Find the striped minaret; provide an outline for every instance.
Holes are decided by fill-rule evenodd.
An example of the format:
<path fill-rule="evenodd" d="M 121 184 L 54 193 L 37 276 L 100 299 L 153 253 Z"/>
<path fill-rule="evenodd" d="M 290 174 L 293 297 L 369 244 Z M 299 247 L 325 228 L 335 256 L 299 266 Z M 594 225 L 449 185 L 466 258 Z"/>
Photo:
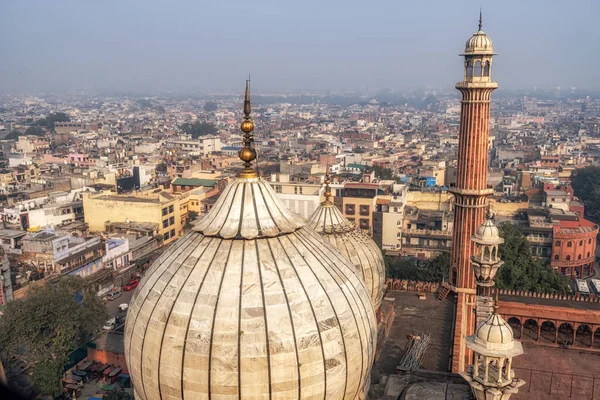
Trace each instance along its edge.
<path fill-rule="evenodd" d="M 474 250 L 474 243 L 470 240 L 486 217 L 487 196 L 493 192 L 487 185 L 489 125 L 491 92 L 499 86 L 491 80 L 491 72 L 493 52 L 492 41 L 482 30 L 481 16 L 480 14 L 479 29 L 467 42 L 464 54 L 464 79 L 455 86 L 462 93 L 456 187 L 451 190 L 455 197 L 454 224 L 451 261 L 449 279 L 457 294 L 457 299 L 452 358 L 452 372 L 457 373 L 464 371 L 466 366 L 471 364 L 472 352 L 466 348 L 466 337 L 474 333 L 476 316 L 474 312 L 476 291 L 475 278 L 470 265 L 470 260 Z"/>

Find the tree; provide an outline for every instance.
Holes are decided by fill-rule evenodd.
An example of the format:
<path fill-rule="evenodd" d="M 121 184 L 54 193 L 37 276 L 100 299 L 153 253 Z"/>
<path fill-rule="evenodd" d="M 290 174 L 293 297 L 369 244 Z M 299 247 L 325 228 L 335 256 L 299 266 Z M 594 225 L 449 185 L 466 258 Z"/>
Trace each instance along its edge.
<path fill-rule="evenodd" d="M 36 366 L 32 370 L 32 379 L 39 384 L 38 389 L 42 394 L 53 395 L 53 382 L 59 381 L 69 353 L 86 343 L 102 326 L 107 317 L 106 308 L 103 302 L 95 293 L 88 289 L 84 280 L 78 277 L 64 277 L 54 284 L 50 283 L 40 287 L 33 288 L 25 299 L 9 302 L 3 309 L 3 315 L 0 319 L 0 355 L 7 365 L 15 361 Z"/>
<path fill-rule="evenodd" d="M 499 252 L 504 263 L 497 273 L 495 281 L 497 287 L 502 289 L 531 291 L 541 293 L 551 293 L 566 294 L 570 292 L 569 282 L 568 278 L 561 276 L 554 271 L 547 265 L 532 256 L 530 245 L 518 226 L 510 223 L 504 223 L 499 226 L 501 236 L 505 239 L 504 243 L 499 246 Z"/>
<path fill-rule="evenodd" d="M 182 124 L 179 128 L 186 134 L 191 134 L 194 139 L 204 136 L 216 134 L 218 132 L 216 127 L 209 123 L 197 121 L 191 123 L 186 123 Z"/>
<path fill-rule="evenodd" d="M 600 167 L 594 166 L 588 166 L 588 167 L 577 169 L 572 173 L 571 180 L 575 195 L 578 196 L 585 206 L 585 216 L 590 219 L 596 222 L 600 222 Z"/>
<path fill-rule="evenodd" d="M 52 359 L 44 360 L 33 366 L 32 371 L 32 382 L 39 392 L 52 397 L 58 397 L 63 392 L 63 388 L 61 380 L 63 374 L 64 360 Z"/>
<path fill-rule="evenodd" d="M 198 213 L 194 211 L 189 211 L 188 216 L 189 214 L 189 220 L 191 221 L 195 221 L 197 219 L 198 215 Z"/>
<path fill-rule="evenodd" d="M 393 173 L 391 169 L 382 167 L 378 165 L 376 165 L 372 168 L 374 168 L 375 176 L 380 179 L 385 180 L 389 180 L 394 179 L 393 177 Z"/>
<path fill-rule="evenodd" d="M 386 265 L 386 274 L 388 278 L 404 279 L 427 282 L 441 282 L 447 280 L 450 262 L 450 254 L 447 252 L 443 252 L 438 256 L 432 260 L 420 261 L 415 258 L 404 257 L 397 259 L 387 256 L 385 257 Z"/>
<path fill-rule="evenodd" d="M 107 393 L 103 396 L 103 400 L 134 400 L 134 396 L 122 390 L 114 390 L 116 391 L 111 391 Z"/>
<path fill-rule="evenodd" d="M 167 173 L 167 166 L 164 162 L 162 163 L 157 164 L 155 169 L 157 173 Z"/>
<path fill-rule="evenodd" d="M 43 127 L 46 127 L 49 131 L 54 132 L 55 128 L 55 122 L 70 122 L 70 117 L 66 114 L 62 112 L 56 113 L 49 113 L 46 117 L 36 121 L 35 125 Z"/>
<path fill-rule="evenodd" d="M 218 108 L 217 102 L 209 101 L 205 103 L 203 107 L 204 111 L 212 112 L 217 110 Z"/>
<path fill-rule="evenodd" d="M 41 127 L 37 126 L 31 126 L 25 131 L 25 135 L 44 136 L 45 134 L 45 132 Z"/>

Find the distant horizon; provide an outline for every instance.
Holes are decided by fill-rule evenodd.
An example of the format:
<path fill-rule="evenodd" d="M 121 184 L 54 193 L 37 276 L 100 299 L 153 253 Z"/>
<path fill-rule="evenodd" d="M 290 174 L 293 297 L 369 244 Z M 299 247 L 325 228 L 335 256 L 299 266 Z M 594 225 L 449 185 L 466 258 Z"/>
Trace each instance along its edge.
<path fill-rule="evenodd" d="M 158 0 L 85 2 L 68 0 L 58 2 L 5 0 L 0 5 L 2 17 L 0 51 L 4 56 L 0 68 L 0 93 L 131 92 L 166 92 L 237 93 L 250 72 L 257 88 L 265 92 L 280 93 L 400 90 L 430 88 L 443 91 L 453 90 L 454 83 L 462 78 L 463 63 L 459 55 L 467 39 L 477 30 L 479 8 L 483 7 L 483 30 L 492 38 L 497 55 L 492 70 L 492 78 L 499 83 L 500 90 L 530 90 L 535 87 L 546 90 L 575 87 L 592 92 L 600 91 L 600 32 L 595 25 L 600 18 L 600 1 L 584 0 L 575 5 L 557 0 L 504 1 L 468 0 L 460 3 L 438 0 L 407 4 L 386 0 L 374 5 L 356 1 L 287 3 L 271 0 L 249 3 L 236 0 L 225 0 L 208 4 L 187 0 L 168 2 Z"/>

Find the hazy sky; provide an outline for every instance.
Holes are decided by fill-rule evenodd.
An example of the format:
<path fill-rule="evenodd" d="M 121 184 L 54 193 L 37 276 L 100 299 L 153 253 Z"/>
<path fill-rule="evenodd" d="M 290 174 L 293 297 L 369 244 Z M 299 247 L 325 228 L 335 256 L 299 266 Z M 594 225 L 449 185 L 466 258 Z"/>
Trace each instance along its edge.
<path fill-rule="evenodd" d="M 279 0 L 234 1 L 220 0 L 170 1 L 96 0 L 0 0 L 0 91 L 71 90 L 199 90 L 203 91 L 239 89 L 248 73 L 252 73 L 253 87 L 266 91 L 365 89 L 398 89 L 429 86 L 449 88 L 462 77 L 462 63 L 458 56 L 469 36 L 477 30 L 479 7 L 483 8 L 484 30 L 493 40 L 497 55 L 492 76 L 504 88 L 571 86 L 600 90 L 600 0 L 500 0 L 493 1 L 421 0 L 301 1 Z"/>

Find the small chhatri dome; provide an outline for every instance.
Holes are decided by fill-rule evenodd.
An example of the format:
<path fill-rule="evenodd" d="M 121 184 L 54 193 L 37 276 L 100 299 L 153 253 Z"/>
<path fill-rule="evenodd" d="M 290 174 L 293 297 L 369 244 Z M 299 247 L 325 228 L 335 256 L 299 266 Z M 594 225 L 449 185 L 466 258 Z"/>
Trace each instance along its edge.
<path fill-rule="evenodd" d="M 486 245 L 497 245 L 503 243 L 504 239 L 500 237 L 499 231 L 493 220 L 493 214 L 488 213 L 486 219 L 478 228 L 476 232 L 472 237 L 473 241 L 479 244 Z"/>
<path fill-rule="evenodd" d="M 251 133 L 254 127 L 250 117 L 250 103 L 247 85 L 243 124 L 244 146 L 239 156 L 245 162 L 243 171 L 224 191 L 213 208 L 195 228 L 177 241 L 157 259 L 141 281 L 131 301 L 125 328 L 125 353 L 136 399 L 259 399 L 282 398 L 307 399 L 364 399 L 376 346 L 376 328 L 375 313 L 366 287 L 354 272 L 355 266 L 315 232 L 303 227 L 304 223 L 288 211 L 269 186 L 251 165 L 256 156 Z"/>
<path fill-rule="evenodd" d="M 356 266 L 356 272 L 366 285 L 371 297 L 372 303 L 377 311 L 380 305 L 385 292 L 385 264 L 382 253 L 374 240 L 351 223 L 330 200 L 331 193 L 329 175 L 326 175 L 325 186 L 325 200 L 314 212 L 309 218 L 307 226 L 324 237 L 347 258 Z"/>
<path fill-rule="evenodd" d="M 514 344 L 513 332 L 510 326 L 500 315 L 493 313 L 484 323 L 477 328 L 475 335 L 475 343 L 485 347 L 491 350 L 506 350 L 512 348 Z"/>
<path fill-rule="evenodd" d="M 494 55 L 493 48 L 493 44 L 491 39 L 482 29 L 482 15 L 480 11 L 479 27 L 478 31 L 471 36 L 467 41 L 465 47 L 465 51 L 462 55 Z"/>

